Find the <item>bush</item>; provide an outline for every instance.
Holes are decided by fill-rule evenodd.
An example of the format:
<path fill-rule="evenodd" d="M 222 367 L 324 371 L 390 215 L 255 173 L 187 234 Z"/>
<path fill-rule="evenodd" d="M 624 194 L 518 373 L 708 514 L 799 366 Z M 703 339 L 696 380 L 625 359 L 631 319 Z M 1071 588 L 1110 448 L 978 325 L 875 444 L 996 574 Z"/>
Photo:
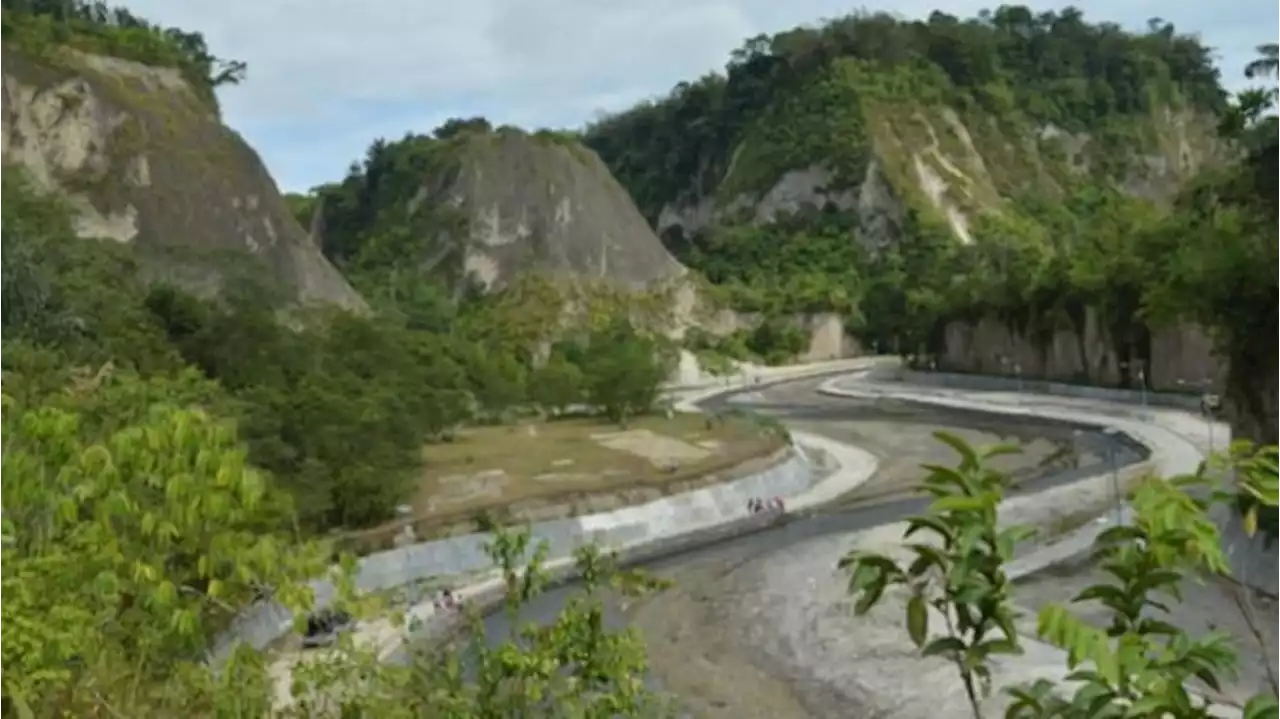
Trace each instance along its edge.
<path fill-rule="evenodd" d="M 619 320 L 599 331 L 592 333 L 587 341 L 583 359 L 587 401 L 610 419 L 624 425 L 629 417 L 649 412 L 660 395 L 661 385 L 670 372 L 664 361 L 662 349 L 656 341 L 640 335 L 629 322 Z"/>
<path fill-rule="evenodd" d="M 532 372 L 529 381 L 530 399 L 546 411 L 554 415 L 561 415 L 572 405 L 582 402 L 585 396 L 585 376 L 580 368 L 561 357 L 553 355 L 546 364 Z"/>

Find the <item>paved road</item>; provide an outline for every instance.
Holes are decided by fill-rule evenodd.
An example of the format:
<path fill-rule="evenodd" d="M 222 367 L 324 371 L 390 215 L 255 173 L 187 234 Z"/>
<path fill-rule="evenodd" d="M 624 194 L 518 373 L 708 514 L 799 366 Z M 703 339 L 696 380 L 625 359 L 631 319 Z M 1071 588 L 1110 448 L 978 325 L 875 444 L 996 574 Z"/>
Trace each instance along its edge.
<path fill-rule="evenodd" d="M 794 674 L 754 648 L 753 632 L 766 622 L 774 588 L 762 582 L 757 568 L 769 557 L 783 557 L 816 541 L 894 522 L 925 507 L 924 499 L 902 496 L 917 478 L 919 462 L 950 462 L 954 457 L 930 436 L 934 430 L 947 429 L 975 442 L 1023 441 L 1027 456 L 1007 469 L 1021 472 L 1025 480 L 1014 493 L 1032 493 L 1098 473 L 1097 454 L 1112 442 L 1121 465 L 1145 459 L 1145 450 L 1136 444 L 1116 441 L 1089 428 L 897 401 L 859 401 L 827 397 L 815 392 L 820 380 L 810 379 L 748 389 L 705 402 L 704 408 L 715 412 L 739 407 L 780 417 L 793 427 L 854 444 L 878 455 L 883 461 L 877 476 L 841 507 L 831 508 L 749 535 L 673 555 L 645 564 L 648 569 L 677 581 L 676 589 L 634 605 L 613 604 L 608 619 L 613 623 L 640 626 L 649 643 L 655 682 L 678 694 L 696 716 L 775 719 L 848 716 L 848 701 L 825 690 L 820 681 Z M 569 585 L 544 594 L 526 609 L 520 620 L 546 621 L 555 616 L 576 587 Z M 1080 468 L 1045 470 L 1040 465 L 1061 462 L 1062 447 L 1086 446 Z M 505 615 L 492 615 L 487 622 L 488 635 L 496 639 L 507 636 L 511 628 Z"/>

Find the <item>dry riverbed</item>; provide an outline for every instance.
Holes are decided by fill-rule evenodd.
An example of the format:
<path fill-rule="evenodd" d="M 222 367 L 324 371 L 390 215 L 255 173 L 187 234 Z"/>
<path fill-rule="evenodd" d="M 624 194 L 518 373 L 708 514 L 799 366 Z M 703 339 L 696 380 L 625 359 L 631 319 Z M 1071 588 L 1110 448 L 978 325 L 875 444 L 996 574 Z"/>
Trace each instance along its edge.
<path fill-rule="evenodd" d="M 909 696 L 923 685 L 917 658 L 892 613 L 857 619 L 852 617 L 844 596 L 845 578 L 835 571 L 836 560 L 851 546 L 850 537 L 832 534 L 761 553 L 759 546 L 727 547 L 658 570 L 675 581 L 675 588 L 625 607 L 626 620 L 646 636 L 653 675 L 664 689 L 678 695 L 690 715 L 718 719 L 791 719 L 911 716 Z M 840 413 L 823 416 L 823 403 L 797 382 L 756 397 L 795 428 L 853 444 L 877 454 L 883 461 L 875 478 L 846 501 L 877 503 L 909 494 L 921 477 L 920 463 L 953 463 L 956 455 L 932 436 L 943 429 L 978 445 L 1012 442 L 1022 445 L 1023 453 L 1000 459 L 1002 470 L 1028 477 L 1077 462 L 1096 463 L 1098 458 L 1076 453 L 1070 429 L 1015 422 L 957 420 L 916 406 L 870 402 L 851 415 L 852 402 L 836 399 Z"/>

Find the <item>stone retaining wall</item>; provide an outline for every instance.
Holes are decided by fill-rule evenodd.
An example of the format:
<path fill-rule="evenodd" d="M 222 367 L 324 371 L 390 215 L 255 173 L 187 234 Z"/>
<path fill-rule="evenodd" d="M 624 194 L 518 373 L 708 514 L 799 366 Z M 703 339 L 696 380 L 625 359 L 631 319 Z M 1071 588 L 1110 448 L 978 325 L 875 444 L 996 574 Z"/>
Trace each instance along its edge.
<path fill-rule="evenodd" d="M 1089 309 L 1082 329 L 1059 329 L 1043 343 L 1012 330 L 1005 323 L 989 318 L 974 322 L 952 322 L 945 327 L 944 348 L 939 356 L 939 369 L 994 374 L 1002 372 L 1001 359 L 1021 365 L 1025 376 L 1056 381 L 1086 381 L 1094 384 L 1115 386 L 1121 383 L 1122 373 L 1114 342 L 1095 310 Z M 1210 334 L 1196 325 L 1175 326 L 1152 331 L 1150 349 L 1149 386 L 1158 390 L 1177 390 L 1179 381 L 1197 383 L 1208 380 L 1220 394 L 1226 363 L 1215 357 Z"/>
<path fill-rule="evenodd" d="M 1166 392 L 1146 392 L 1108 387 L 1029 379 L 1019 380 L 1015 377 L 978 374 L 915 371 L 902 369 L 897 371 L 897 379 L 913 384 L 982 391 L 1032 392 L 1060 396 L 1140 404 L 1144 401 L 1153 406 L 1162 406 L 1193 410 L 1199 410 L 1201 395 Z"/>

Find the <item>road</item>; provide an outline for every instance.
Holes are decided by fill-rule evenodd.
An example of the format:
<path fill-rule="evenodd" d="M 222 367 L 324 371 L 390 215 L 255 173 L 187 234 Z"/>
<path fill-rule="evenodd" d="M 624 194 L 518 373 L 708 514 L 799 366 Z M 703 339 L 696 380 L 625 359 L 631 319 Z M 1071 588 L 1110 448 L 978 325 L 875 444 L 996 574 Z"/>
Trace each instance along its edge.
<path fill-rule="evenodd" d="M 924 500 L 910 496 L 922 462 L 953 462 L 954 456 L 931 435 L 943 428 L 978 444 L 1020 441 L 1025 453 L 1005 460 L 1003 468 L 1024 479 L 1014 493 L 1032 493 L 1098 473 L 1097 450 L 1113 442 L 1121 465 L 1141 461 L 1145 453 L 1139 446 L 1066 424 L 894 401 L 860 401 L 826 397 L 815 392 L 822 380 L 808 379 L 755 388 L 709 400 L 704 406 L 710 412 L 736 407 L 777 416 L 793 427 L 861 447 L 881 457 L 881 468 L 872 480 L 836 506 L 765 531 L 670 556 L 646 565 L 651 571 L 675 580 L 676 588 L 636 603 L 611 602 L 609 621 L 638 627 L 647 638 L 653 682 L 676 695 L 692 716 L 743 719 L 807 719 L 811 717 L 877 716 L 877 702 L 861 702 L 831 680 L 828 668 L 808 655 L 813 642 L 827 641 L 821 629 L 841 609 L 841 582 L 831 580 L 845 535 L 899 520 L 924 508 Z M 569 585 L 544 594 L 526 609 L 520 620 L 551 620 L 576 587 Z M 496 639 L 507 636 L 511 628 L 505 615 L 492 615 L 487 621 L 488 635 Z M 1082 446 L 1094 448 L 1093 452 L 1076 452 Z"/>

